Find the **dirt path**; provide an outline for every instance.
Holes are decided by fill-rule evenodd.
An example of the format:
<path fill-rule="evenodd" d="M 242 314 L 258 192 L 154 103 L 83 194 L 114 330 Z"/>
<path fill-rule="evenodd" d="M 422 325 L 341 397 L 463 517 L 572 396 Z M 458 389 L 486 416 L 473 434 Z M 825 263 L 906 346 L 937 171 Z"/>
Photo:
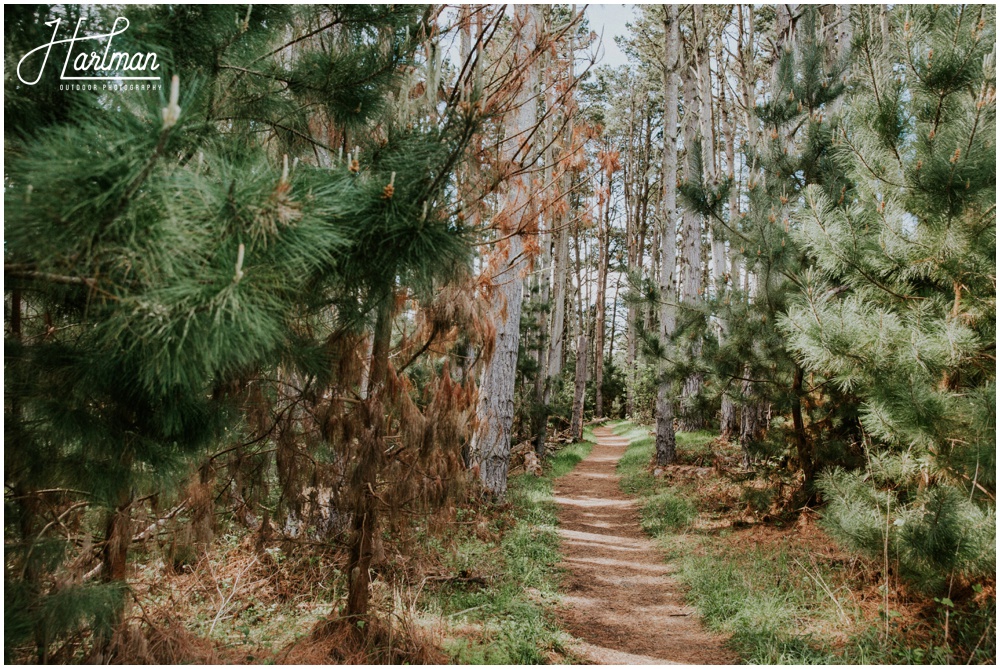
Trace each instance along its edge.
<path fill-rule="evenodd" d="M 590 455 L 571 472 L 554 482 L 567 575 L 563 587 L 564 595 L 559 617 L 564 629 L 583 641 L 572 649 L 588 661 L 603 664 L 734 664 L 737 658 L 722 646 L 723 639 L 704 630 L 693 609 L 684 603 L 677 581 L 670 576 L 674 568 L 664 562 L 664 555 L 642 531 L 635 501 L 620 490 L 615 467 L 629 442 L 603 427 L 594 431 L 597 442 Z"/>

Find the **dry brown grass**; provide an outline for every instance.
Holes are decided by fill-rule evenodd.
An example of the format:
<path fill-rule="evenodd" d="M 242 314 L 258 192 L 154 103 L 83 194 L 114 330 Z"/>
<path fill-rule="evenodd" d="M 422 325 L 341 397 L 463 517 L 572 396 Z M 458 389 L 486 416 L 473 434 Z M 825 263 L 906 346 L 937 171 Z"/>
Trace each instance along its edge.
<path fill-rule="evenodd" d="M 382 562 L 374 567 L 381 576 L 372 586 L 372 615 L 365 631 L 336 615 L 345 595 L 345 553 L 317 542 L 261 541 L 257 533 L 245 533 L 240 540 L 226 535 L 199 549 L 201 553 L 193 563 L 176 570 L 166 551 L 153 551 L 146 562 L 137 564 L 131 584 L 133 605 L 113 641 L 111 654 L 93 660 L 143 664 L 210 663 L 214 664 L 275 662 L 297 664 L 439 663 L 447 660 L 441 649 L 441 628 L 417 614 L 420 580 L 440 572 L 440 556 L 431 551 L 408 551 L 401 545 L 385 546 Z"/>

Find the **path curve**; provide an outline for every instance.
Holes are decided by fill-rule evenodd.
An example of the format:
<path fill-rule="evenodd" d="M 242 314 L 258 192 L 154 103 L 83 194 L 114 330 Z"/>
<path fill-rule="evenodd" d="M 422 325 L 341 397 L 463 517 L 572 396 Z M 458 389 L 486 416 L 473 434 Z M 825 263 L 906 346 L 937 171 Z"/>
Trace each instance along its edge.
<path fill-rule="evenodd" d="M 569 473 L 556 480 L 555 491 L 566 574 L 559 617 L 564 629 L 582 641 L 571 649 L 585 660 L 600 664 L 732 664 L 738 659 L 723 646 L 723 638 L 706 632 L 692 608 L 685 604 L 678 583 L 671 575 L 675 568 L 665 562 L 664 554 L 641 529 L 636 502 L 621 491 L 616 465 L 630 442 L 613 434 L 607 427 L 593 430 L 597 442 L 590 454 Z"/>

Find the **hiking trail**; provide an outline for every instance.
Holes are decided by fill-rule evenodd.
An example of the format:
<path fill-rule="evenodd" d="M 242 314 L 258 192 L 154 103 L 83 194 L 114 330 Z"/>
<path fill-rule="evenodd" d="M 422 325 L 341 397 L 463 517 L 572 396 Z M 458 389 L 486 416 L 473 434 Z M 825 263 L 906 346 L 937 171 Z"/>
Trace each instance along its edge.
<path fill-rule="evenodd" d="M 616 466 L 629 443 L 626 438 L 614 435 L 608 427 L 593 430 L 597 442 L 589 455 L 570 472 L 556 480 L 554 495 L 558 510 L 564 560 L 563 602 L 558 615 L 563 628 L 583 642 L 572 645 L 572 650 L 586 660 L 600 664 L 729 664 L 738 661 L 735 655 L 723 646 L 724 638 L 705 630 L 692 607 L 686 605 L 678 582 L 672 577 L 675 567 L 666 563 L 664 554 L 641 529 L 637 501 L 621 491 Z"/>

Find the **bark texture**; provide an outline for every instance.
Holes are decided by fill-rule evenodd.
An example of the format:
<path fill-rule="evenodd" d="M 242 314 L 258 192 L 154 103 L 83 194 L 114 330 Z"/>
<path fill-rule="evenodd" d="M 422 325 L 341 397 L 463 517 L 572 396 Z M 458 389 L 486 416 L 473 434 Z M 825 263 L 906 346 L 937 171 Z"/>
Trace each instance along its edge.
<path fill-rule="evenodd" d="M 556 97 L 553 56 L 548 52 L 541 61 L 542 79 L 545 95 L 546 116 L 543 125 L 545 146 L 549 148 L 544 153 L 543 189 L 544 213 L 539 216 L 539 227 L 545 226 L 547 230 L 539 230 L 544 234 L 538 272 L 540 287 L 538 298 L 542 304 L 550 304 L 554 290 L 557 296 L 561 295 L 553 276 L 559 272 L 554 260 L 558 258 L 560 227 L 555 202 L 557 191 L 553 184 L 553 169 L 556 152 L 555 141 L 555 115 L 552 111 L 556 104 Z M 554 317 L 550 319 L 548 311 L 542 308 L 539 312 L 539 325 L 540 340 L 537 355 L 537 369 L 535 386 L 536 402 L 532 417 L 532 430 L 535 440 L 535 451 L 540 461 L 544 457 L 549 409 L 553 378 L 550 374 L 549 360 L 552 355 Z M 546 15 L 546 30 L 551 16 Z"/>
<path fill-rule="evenodd" d="M 728 222 L 731 232 L 739 229 L 740 212 L 739 207 L 739 190 L 736 180 L 736 159 L 733 114 L 735 110 L 727 100 L 726 94 L 727 82 L 725 59 L 723 55 L 722 40 L 717 41 L 717 61 L 720 65 L 718 74 L 719 90 L 720 128 L 725 149 L 726 167 L 726 175 L 730 183 L 728 206 Z M 722 392 L 720 412 L 720 433 L 723 439 L 729 440 L 734 438 L 739 429 L 739 419 L 738 408 L 734 400 L 731 388 L 727 386 Z M 740 272 L 739 245 L 734 232 L 730 238 L 730 247 L 729 251 L 730 269 L 724 276 L 725 290 L 724 303 L 728 306 L 738 283 Z M 723 308 L 720 312 L 719 327 L 719 338 L 720 346 L 724 343 L 728 332 L 729 324 L 724 315 L 727 311 Z"/>
<path fill-rule="evenodd" d="M 742 382 L 741 390 L 743 395 L 743 405 L 740 414 L 739 440 L 741 447 L 743 465 L 744 469 L 749 469 L 754 460 L 752 453 L 753 445 L 762 439 L 767 426 L 768 418 L 768 411 L 765 403 L 758 398 L 752 396 L 754 384 L 748 378 Z M 749 369 L 744 369 L 744 374 L 749 375 Z"/>
<path fill-rule="evenodd" d="M 664 60 L 662 81 L 664 106 L 664 135 L 661 216 L 663 229 L 660 234 L 660 273 L 659 277 L 660 305 L 660 339 L 664 354 L 672 350 L 671 339 L 675 329 L 675 293 L 673 283 L 676 266 L 676 184 L 677 162 L 677 77 L 679 33 L 678 26 L 678 10 L 676 4 L 664 8 Z M 661 362 L 656 407 L 656 460 L 659 465 L 670 464 L 676 457 L 676 443 L 673 422 L 674 416 L 671 384 L 665 373 L 665 364 Z"/>
<path fill-rule="evenodd" d="M 682 265 L 681 302 L 686 305 L 697 306 L 701 298 L 702 286 L 701 255 L 702 239 L 701 216 L 689 207 L 685 207 L 683 214 L 683 227 L 681 261 Z M 683 125 L 683 141 L 686 158 L 683 165 L 682 175 L 685 182 L 690 182 L 701 177 L 695 172 L 697 139 L 699 124 L 697 86 L 693 71 L 696 65 L 693 53 L 689 53 L 681 70 L 683 77 L 683 99 L 686 104 Z M 682 393 L 679 426 L 681 431 L 692 431 L 700 429 L 703 425 L 692 404 L 702 388 L 702 375 L 694 371 L 685 378 Z M 698 360 L 702 348 L 697 340 L 690 343 L 687 353 L 687 360 Z"/>
<path fill-rule="evenodd" d="M 493 357 L 485 369 L 482 377 L 477 415 L 479 423 L 473 446 L 474 459 L 479 464 L 479 477 L 486 491 L 499 498 L 506 493 L 514 407 L 514 387 L 519 339 L 519 329 L 523 297 L 523 274 L 527 265 L 522 234 L 534 213 L 529 194 L 530 175 L 515 167 L 516 171 L 510 180 L 503 207 L 499 215 L 504 224 L 500 226 L 500 233 L 511 236 L 498 245 L 499 262 L 494 264 L 499 269 L 492 279 L 496 292 L 491 304 L 491 311 L 496 331 Z M 537 104 L 532 85 L 523 82 L 506 123 L 505 160 L 513 165 L 518 165 L 522 159 L 518 152 L 522 141 L 520 133 L 536 124 Z M 521 63 L 526 63 L 534 52 L 538 37 L 540 9 L 536 6 L 518 5 L 514 11 L 514 24 L 518 34 L 514 39 L 513 56 Z"/>
<path fill-rule="evenodd" d="M 598 275 L 596 293 L 594 343 L 595 341 L 594 358 L 595 401 L 594 417 L 603 417 L 604 413 L 603 400 L 604 343 L 606 320 L 606 300 L 608 265 L 608 227 L 606 221 L 610 211 L 611 174 L 602 171 L 602 191 L 599 195 L 598 236 Z M 607 178 L 607 186 L 603 183 Z"/>
<path fill-rule="evenodd" d="M 574 439 L 581 440 L 582 436 L 585 394 L 587 375 L 587 336 L 582 331 L 577 338 L 576 349 L 576 361 L 574 398 L 571 425 L 571 434 Z"/>

